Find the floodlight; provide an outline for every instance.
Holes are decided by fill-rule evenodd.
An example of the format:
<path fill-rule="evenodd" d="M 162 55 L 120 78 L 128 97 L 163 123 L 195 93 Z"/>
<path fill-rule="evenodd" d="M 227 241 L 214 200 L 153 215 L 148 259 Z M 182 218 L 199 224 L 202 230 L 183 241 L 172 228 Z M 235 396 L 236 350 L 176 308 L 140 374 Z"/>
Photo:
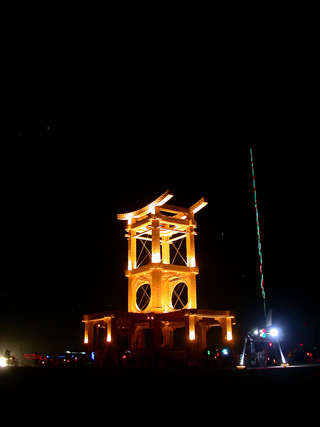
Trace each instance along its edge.
<path fill-rule="evenodd" d="M 270 334 L 273 338 L 277 337 L 279 333 L 278 329 L 274 328 L 272 328 L 270 332 Z"/>

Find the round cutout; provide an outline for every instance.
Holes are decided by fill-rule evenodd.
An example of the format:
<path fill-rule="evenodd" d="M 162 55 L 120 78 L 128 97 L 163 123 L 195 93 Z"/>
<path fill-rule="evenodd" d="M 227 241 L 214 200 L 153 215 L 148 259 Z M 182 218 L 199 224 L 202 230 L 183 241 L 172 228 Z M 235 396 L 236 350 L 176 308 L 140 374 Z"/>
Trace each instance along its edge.
<path fill-rule="evenodd" d="M 136 293 L 136 303 L 139 310 L 141 311 L 145 310 L 148 306 L 150 302 L 151 296 L 151 287 L 149 283 L 143 283 L 138 289 Z"/>
<path fill-rule="evenodd" d="M 184 308 L 188 303 L 188 287 L 186 283 L 184 282 L 179 282 L 174 288 L 172 292 L 171 302 L 172 306 L 172 308 L 178 310 Z"/>

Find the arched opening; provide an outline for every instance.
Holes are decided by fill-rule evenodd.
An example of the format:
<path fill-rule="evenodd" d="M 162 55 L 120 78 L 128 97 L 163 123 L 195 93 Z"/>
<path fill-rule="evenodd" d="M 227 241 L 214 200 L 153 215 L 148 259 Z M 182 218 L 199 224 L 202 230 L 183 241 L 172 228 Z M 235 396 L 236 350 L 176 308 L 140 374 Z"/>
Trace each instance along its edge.
<path fill-rule="evenodd" d="M 149 283 L 143 283 L 138 289 L 136 293 L 136 302 L 137 308 L 141 311 L 145 310 L 148 306 L 150 302 L 151 296 L 151 287 Z"/>
<path fill-rule="evenodd" d="M 217 326 L 213 326 L 209 328 L 206 335 L 206 340 L 207 346 L 213 346 L 217 348 L 221 346 L 222 346 L 222 334 L 221 327 Z"/>
<path fill-rule="evenodd" d="M 188 287 L 186 283 L 184 282 L 179 282 L 173 289 L 171 299 L 171 304 L 173 309 L 178 310 L 183 309 L 188 303 Z"/>

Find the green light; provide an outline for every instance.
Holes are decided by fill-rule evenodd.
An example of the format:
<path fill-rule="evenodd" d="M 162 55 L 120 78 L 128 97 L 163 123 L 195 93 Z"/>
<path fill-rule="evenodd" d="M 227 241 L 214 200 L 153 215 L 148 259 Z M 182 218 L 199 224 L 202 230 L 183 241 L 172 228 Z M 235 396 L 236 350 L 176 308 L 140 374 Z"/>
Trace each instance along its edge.
<path fill-rule="evenodd" d="M 266 306 L 265 299 L 264 280 L 262 270 L 262 262 L 263 264 L 262 257 L 261 241 L 260 234 L 260 228 L 259 224 L 258 207 L 257 203 L 256 186 L 255 175 L 254 170 L 252 149 L 250 149 L 251 162 L 252 174 L 253 181 L 254 197 L 255 207 L 256 221 L 257 231 L 258 245 L 258 249 L 260 261 L 261 286 L 261 289 L 263 298 L 264 308 L 264 313 L 266 319 Z"/>
<path fill-rule="evenodd" d="M 266 329 L 261 329 L 260 332 L 260 337 L 265 338 L 266 338 L 267 334 L 266 336 Z"/>

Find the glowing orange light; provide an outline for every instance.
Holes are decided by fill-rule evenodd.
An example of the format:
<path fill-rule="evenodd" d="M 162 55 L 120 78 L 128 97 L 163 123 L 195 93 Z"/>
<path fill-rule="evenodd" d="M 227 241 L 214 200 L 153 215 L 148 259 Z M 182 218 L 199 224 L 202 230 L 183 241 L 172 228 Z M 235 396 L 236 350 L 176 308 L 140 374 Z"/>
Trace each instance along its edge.
<path fill-rule="evenodd" d="M 107 317 L 106 319 L 107 331 L 107 342 L 111 342 L 111 317 Z"/>
<path fill-rule="evenodd" d="M 195 316 L 190 315 L 189 318 L 189 339 L 191 340 L 195 340 Z"/>

